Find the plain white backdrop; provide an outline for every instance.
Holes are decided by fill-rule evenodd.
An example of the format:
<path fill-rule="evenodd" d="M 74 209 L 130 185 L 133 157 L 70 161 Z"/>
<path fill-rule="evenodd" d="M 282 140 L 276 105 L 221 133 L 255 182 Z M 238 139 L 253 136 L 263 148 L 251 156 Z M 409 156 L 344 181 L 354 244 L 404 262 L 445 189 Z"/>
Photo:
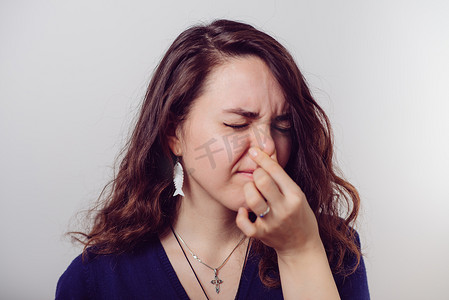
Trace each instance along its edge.
<path fill-rule="evenodd" d="M 248 22 L 274 36 L 290 50 L 307 79 L 315 96 L 329 114 L 335 133 L 337 159 L 347 178 L 360 190 L 363 210 L 357 228 L 361 234 L 372 299 L 447 299 L 449 292 L 449 157 L 449 25 L 447 1 L 222 1 L 40 1 L 2 0 L 0 7 L 0 299 L 53 299 L 57 280 L 71 261 L 81 250 L 64 237 L 64 233 L 74 227 L 74 215 L 95 201 L 103 186 L 111 177 L 114 160 L 130 131 L 129 127 L 137 111 L 154 68 L 173 39 L 188 26 L 218 18 L 228 18 Z"/>

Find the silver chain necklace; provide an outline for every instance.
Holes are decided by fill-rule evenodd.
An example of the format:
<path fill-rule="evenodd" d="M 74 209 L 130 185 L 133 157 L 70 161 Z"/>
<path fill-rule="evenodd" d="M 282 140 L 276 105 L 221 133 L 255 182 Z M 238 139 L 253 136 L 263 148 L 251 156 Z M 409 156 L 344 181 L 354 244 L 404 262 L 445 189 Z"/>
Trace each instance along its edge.
<path fill-rule="evenodd" d="M 214 268 L 210 266 L 201 260 L 190 248 L 178 233 L 177 234 L 173 228 L 171 228 L 173 232 L 178 243 L 179 245 L 179 239 L 193 257 L 196 260 L 205 266 L 213 271 L 214 271 L 214 279 L 210 283 L 215 285 L 215 288 L 217 295 L 220 291 L 220 285 L 224 282 L 218 277 L 218 273 L 220 270 L 227 262 L 236 249 L 241 245 L 246 238 L 246 236 L 242 237 L 242 238 L 233 249 L 220 266 L 216 268 Z M 205 292 L 198 278 L 195 272 L 195 276 L 196 276 L 199 283 L 204 292 Z M 192 265 L 191 267 L 194 272 Z M 182 246 L 181 249 L 183 250 Z"/>

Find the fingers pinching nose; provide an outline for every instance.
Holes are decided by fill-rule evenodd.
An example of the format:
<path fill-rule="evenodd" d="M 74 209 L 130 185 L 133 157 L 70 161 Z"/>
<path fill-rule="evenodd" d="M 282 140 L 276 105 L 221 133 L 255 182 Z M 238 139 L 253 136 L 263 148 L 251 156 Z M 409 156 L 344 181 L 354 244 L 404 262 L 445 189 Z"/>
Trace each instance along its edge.
<path fill-rule="evenodd" d="M 253 147 L 251 147 L 248 151 L 249 155 L 254 159 L 257 161 L 259 154 L 259 152 L 263 152 L 263 150 L 259 148 Z M 277 157 L 277 153 L 275 148 L 271 154 L 266 153 L 273 161 L 278 162 Z"/>
<path fill-rule="evenodd" d="M 249 154 L 253 157 L 256 157 L 258 154 L 258 150 L 257 152 L 256 148 L 252 147 L 248 150 Z"/>

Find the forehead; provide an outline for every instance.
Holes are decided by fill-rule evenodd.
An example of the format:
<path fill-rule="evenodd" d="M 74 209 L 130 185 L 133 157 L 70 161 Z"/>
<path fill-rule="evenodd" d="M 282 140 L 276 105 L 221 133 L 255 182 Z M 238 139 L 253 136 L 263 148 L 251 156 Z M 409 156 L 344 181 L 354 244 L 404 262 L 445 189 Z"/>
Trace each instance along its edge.
<path fill-rule="evenodd" d="M 279 84 L 266 64 L 260 58 L 253 56 L 245 56 L 226 59 L 225 62 L 213 69 L 206 80 L 202 95 L 195 102 L 194 106 L 200 106 L 211 109 L 220 109 L 241 108 L 261 114 L 278 115 L 286 112 L 288 105 L 285 100 L 284 94 Z"/>

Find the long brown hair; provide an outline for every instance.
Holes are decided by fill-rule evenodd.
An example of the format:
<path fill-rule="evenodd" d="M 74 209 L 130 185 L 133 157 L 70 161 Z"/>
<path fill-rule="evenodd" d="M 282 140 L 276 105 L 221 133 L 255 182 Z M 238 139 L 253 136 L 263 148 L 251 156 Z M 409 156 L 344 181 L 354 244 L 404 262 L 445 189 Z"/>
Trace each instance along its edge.
<path fill-rule="evenodd" d="M 337 174 L 333 161 L 333 145 L 331 128 L 328 119 L 323 110 L 312 97 L 306 82 L 289 52 L 272 37 L 246 24 L 225 20 L 218 20 L 208 25 L 192 27 L 181 33 L 169 48 L 154 73 L 150 83 L 133 133 L 123 152 L 123 157 L 116 175 L 100 196 L 100 209 L 94 211 L 95 215 L 93 226 L 88 234 L 79 233 L 77 240 L 101 255 L 129 251 L 152 238 L 167 231 L 177 214 L 178 198 L 172 197 L 174 190 L 172 182 L 173 175 L 174 157 L 169 148 L 167 138 L 185 120 L 194 99 L 200 96 L 205 82 L 212 69 L 225 62 L 227 58 L 251 55 L 263 59 L 279 83 L 290 106 L 292 118 L 292 151 L 285 170 L 304 192 L 317 218 L 321 237 L 325 246 L 334 273 L 347 273 L 355 270 L 356 266 L 349 270 L 343 270 L 343 259 L 350 254 L 360 261 L 361 253 L 351 226 L 357 217 L 359 206 L 359 197 L 355 188 Z M 255 248 L 262 256 L 259 268 L 260 277 L 266 286 L 277 286 L 279 282 L 275 251 L 260 242 L 255 242 Z M 342 208 L 346 208 L 347 213 L 341 217 Z"/>

